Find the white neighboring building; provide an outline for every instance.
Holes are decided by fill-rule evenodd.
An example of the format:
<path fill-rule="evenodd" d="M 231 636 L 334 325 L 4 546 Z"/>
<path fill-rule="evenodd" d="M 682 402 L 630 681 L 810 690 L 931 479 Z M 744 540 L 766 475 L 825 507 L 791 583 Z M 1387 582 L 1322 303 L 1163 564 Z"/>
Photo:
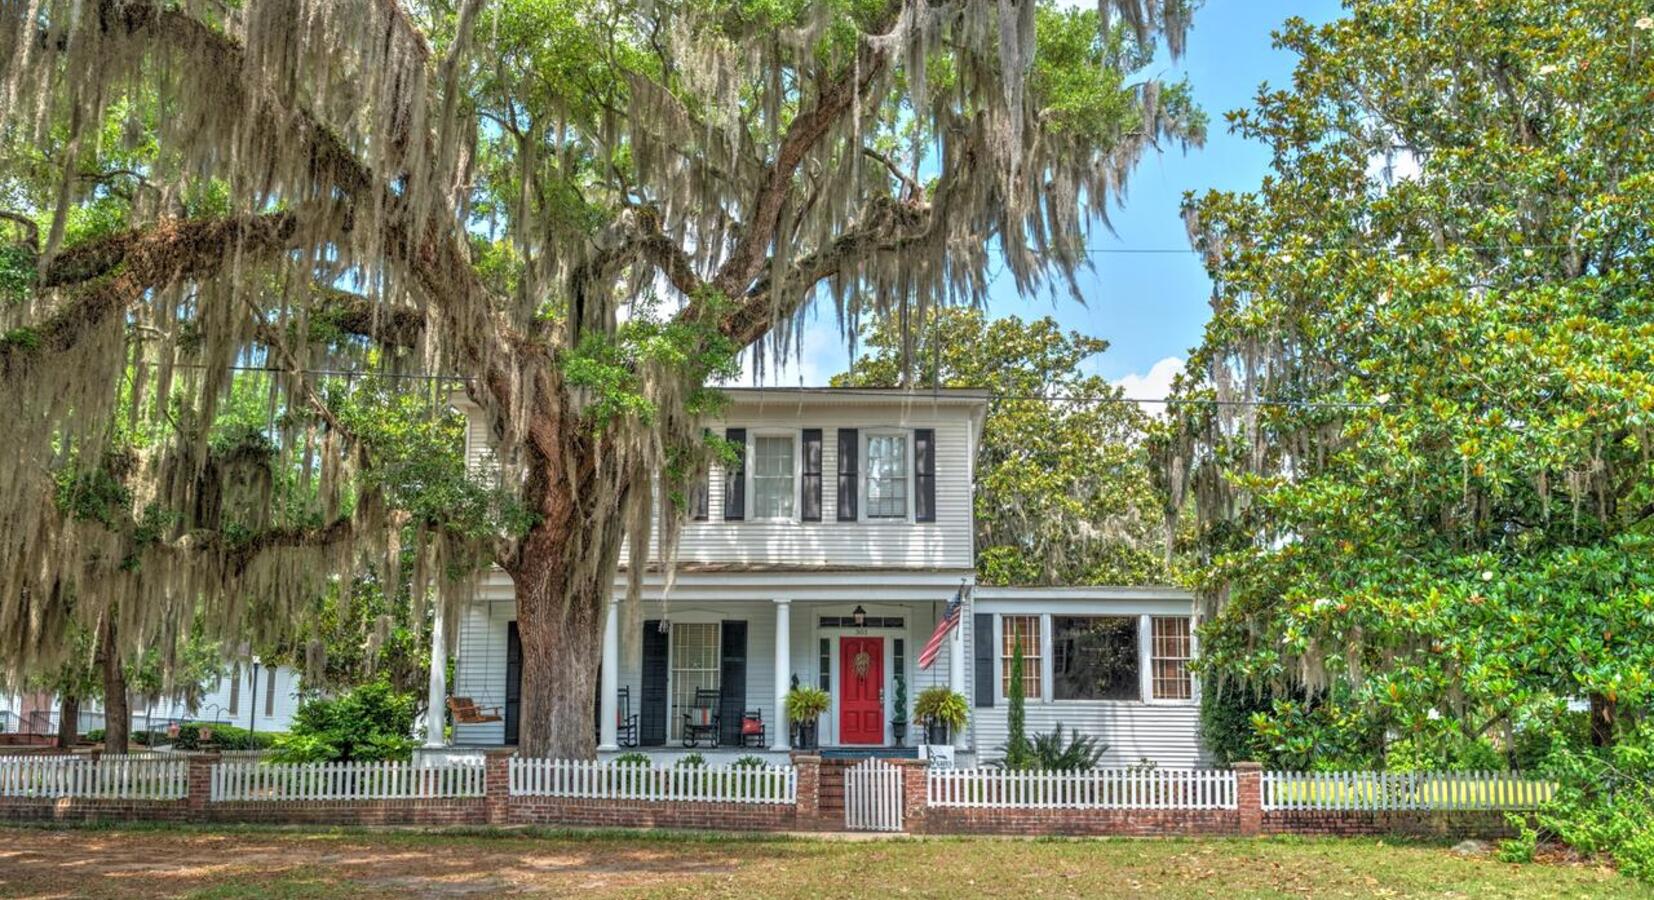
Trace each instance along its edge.
<path fill-rule="evenodd" d="M 300 701 L 300 673 L 286 666 L 259 666 L 256 676 L 250 662 L 242 662 L 238 678 L 228 672 L 210 686 L 194 709 L 172 699 L 145 706 L 135 698 L 131 705 L 131 727 L 135 730 L 161 729 L 172 723 L 186 721 L 217 722 L 265 732 L 287 731 Z M 60 709 L 56 697 L 46 694 L 0 695 L 0 732 L 28 731 L 41 734 L 56 734 Z M 88 700 L 81 705 L 79 731 L 83 733 L 105 727 L 101 702 Z"/>
<path fill-rule="evenodd" d="M 1198 688 L 1189 673 L 1194 607 L 1192 596 L 1172 588 L 978 588 L 967 590 L 960 620 L 932 666 L 920 671 L 916 661 L 953 596 L 974 581 L 974 464 L 988 402 L 987 392 L 803 388 L 731 390 L 726 418 L 709 426 L 745 450 L 741 463 L 729 471 L 713 468 L 680 541 L 675 585 L 667 599 L 658 571 L 645 577 L 639 663 L 622 664 L 619 604 L 626 591 L 622 572 L 611 596 L 595 715 L 601 753 L 637 747 L 680 751 L 708 705 L 719 720 L 717 746 L 743 753 L 742 720 L 749 712 L 762 716 L 769 751 L 791 749 L 780 709 L 792 679 L 827 690 L 832 704 L 819 723 L 818 742 L 830 754 L 898 753 L 921 742 L 911 705 L 927 686 L 949 686 L 972 704 L 971 724 L 952 738 L 959 763 L 992 759 L 1005 734 L 1005 683 L 1013 637 L 1025 643 L 1028 733 L 1076 726 L 1108 743 L 1107 764 L 1197 765 L 1204 757 L 1198 735 Z M 453 726 L 455 747 L 512 746 L 520 733 L 520 652 L 511 582 L 495 569 L 458 622 L 454 695 L 499 719 Z M 474 466 L 487 464 L 489 431 L 479 409 L 460 402 L 470 419 L 467 453 Z M 906 716 L 894 709 L 898 678 L 906 684 Z M 445 685 L 433 677 L 433 708 L 441 710 Z M 905 736 L 898 741 L 896 720 L 906 718 Z"/>

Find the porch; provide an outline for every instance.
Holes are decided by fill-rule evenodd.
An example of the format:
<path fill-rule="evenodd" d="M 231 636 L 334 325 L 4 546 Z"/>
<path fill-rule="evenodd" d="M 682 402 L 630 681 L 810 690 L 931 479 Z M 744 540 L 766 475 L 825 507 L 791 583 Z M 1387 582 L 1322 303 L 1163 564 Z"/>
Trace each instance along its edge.
<path fill-rule="evenodd" d="M 814 746 L 825 756 L 913 755 L 923 737 L 911 714 L 916 697 L 924 689 L 942 685 L 969 697 L 966 645 L 971 616 L 965 613 L 931 666 L 920 670 L 917 659 L 959 582 L 952 575 L 883 575 L 878 584 L 855 584 L 866 575 L 822 573 L 789 578 L 790 598 L 750 596 L 775 584 L 680 582 L 669 603 L 646 595 L 637 635 L 624 635 L 618 591 L 607 612 L 594 714 L 600 756 L 643 751 L 663 765 L 695 752 L 712 762 L 752 756 L 782 762 L 797 743 L 783 716 L 786 694 L 795 684 L 817 686 L 829 695 L 829 709 L 820 717 Z M 473 605 L 460 624 L 454 695 L 470 698 L 479 708 L 497 708 L 498 721 L 455 724 L 454 745 L 501 747 L 515 744 L 519 732 L 521 659 L 513 603 L 503 598 Z M 961 749 L 969 747 L 969 733 L 952 736 Z M 754 735 L 750 718 L 762 721 L 762 736 Z"/>

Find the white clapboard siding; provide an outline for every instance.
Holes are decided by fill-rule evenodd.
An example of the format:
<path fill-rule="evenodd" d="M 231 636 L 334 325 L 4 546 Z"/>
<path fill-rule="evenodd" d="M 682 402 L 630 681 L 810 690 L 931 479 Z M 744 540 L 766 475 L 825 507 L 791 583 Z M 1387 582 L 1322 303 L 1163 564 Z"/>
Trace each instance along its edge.
<path fill-rule="evenodd" d="M 789 765 L 741 766 L 676 765 L 669 767 L 597 761 L 511 758 L 509 766 L 510 795 L 663 802 L 692 801 L 761 804 L 791 804 L 797 801 L 797 771 Z"/>
<path fill-rule="evenodd" d="M 872 758 L 851 767 L 845 771 L 845 825 L 848 830 L 898 832 L 903 829 L 903 789 L 901 769 L 885 760 Z"/>
<path fill-rule="evenodd" d="M 463 607 L 457 629 L 456 660 L 452 696 L 470 698 L 480 709 L 499 707 L 500 721 L 481 723 L 455 723 L 453 727 L 453 743 L 459 746 L 494 746 L 503 744 L 505 735 L 503 716 L 506 687 L 508 625 L 515 617 L 515 602 L 510 596 L 508 582 L 501 599 L 494 599 L 501 592 L 492 590 L 482 598 Z"/>
<path fill-rule="evenodd" d="M 483 797 L 486 772 L 481 764 L 459 762 L 437 766 L 375 761 L 268 765 L 251 762 L 220 763 L 212 767 L 211 800 L 217 802 L 380 800 L 435 798 Z"/>
<path fill-rule="evenodd" d="M 1269 810 L 1331 810 L 1376 811 L 1407 810 L 1458 811 L 1532 809 L 1551 799 L 1555 784 L 1509 772 L 1442 773 L 1353 771 L 1345 772 L 1288 772 L 1266 771 L 1262 780 L 1262 807 Z"/>
<path fill-rule="evenodd" d="M 1049 732 L 1061 724 L 1065 730 L 1096 737 L 1108 746 L 1100 762 L 1105 768 L 1130 767 L 1148 759 L 1162 768 L 1194 768 L 1208 762 L 1200 740 L 1198 705 L 1107 701 L 1071 701 L 1049 702 L 1027 701 L 1025 708 L 1025 726 L 1029 734 Z M 978 749 L 990 758 L 997 758 L 996 750 L 1008 740 L 1007 701 L 996 697 L 995 707 L 972 709 Z"/>
<path fill-rule="evenodd" d="M 1087 771 L 1009 771 L 979 768 L 947 771 L 933 770 L 927 773 L 927 798 L 930 805 L 942 807 L 1072 809 L 1235 809 L 1237 804 L 1235 774 L 1230 770 L 1150 769 L 1098 769 Z"/>
<path fill-rule="evenodd" d="M 0 797 L 74 798 L 164 801 L 182 799 L 187 792 L 188 762 L 184 757 L 158 758 L 116 757 L 98 760 L 82 757 L 56 756 L 28 756 L 0 759 Z"/>
<path fill-rule="evenodd" d="M 710 474 L 709 521 L 685 523 L 678 543 L 678 562 L 853 567 L 970 569 L 973 563 L 971 410 L 968 406 L 888 403 L 855 404 L 802 402 L 760 407 L 736 405 L 727 420 L 708 425 L 720 436 L 727 427 L 747 428 L 750 434 L 771 429 L 795 434 L 806 428 L 822 429 L 822 522 L 723 521 L 724 472 L 715 466 Z M 933 428 L 936 436 L 936 521 L 927 523 L 862 521 L 837 522 L 837 429 L 854 428 L 860 430 Z M 479 408 L 468 404 L 467 454 L 474 471 L 492 472 L 491 439 Z M 654 545 L 649 558 L 659 558 Z"/>

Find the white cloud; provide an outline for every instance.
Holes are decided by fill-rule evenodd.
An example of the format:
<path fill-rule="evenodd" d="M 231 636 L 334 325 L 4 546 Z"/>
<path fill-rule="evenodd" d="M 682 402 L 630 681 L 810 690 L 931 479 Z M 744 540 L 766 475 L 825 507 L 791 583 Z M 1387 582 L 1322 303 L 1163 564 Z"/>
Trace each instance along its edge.
<path fill-rule="evenodd" d="M 1177 357 L 1166 357 L 1154 363 L 1146 373 L 1132 373 L 1114 381 L 1114 385 L 1122 389 L 1127 399 L 1152 401 L 1164 399 L 1170 391 L 1172 381 L 1184 368 L 1184 360 Z M 1142 405 L 1143 410 L 1153 416 L 1163 415 L 1165 404 L 1149 402 Z"/>

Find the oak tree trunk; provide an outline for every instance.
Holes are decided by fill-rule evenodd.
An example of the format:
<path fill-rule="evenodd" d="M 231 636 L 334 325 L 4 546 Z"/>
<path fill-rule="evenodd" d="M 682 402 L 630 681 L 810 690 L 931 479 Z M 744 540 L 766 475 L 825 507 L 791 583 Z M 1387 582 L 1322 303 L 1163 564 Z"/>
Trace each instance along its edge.
<path fill-rule="evenodd" d="M 608 597 L 571 591 L 554 560 L 533 560 L 514 575 L 518 634 L 522 652 L 519 716 L 519 753 L 527 758 L 594 759 L 596 748 L 592 703 L 600 658 L 601 616 Z"/>
<path fill-rule="evenodd" d="M 59 725 L 57 735 L 57 744 L 60 749 L 67 750 L 75 744 L 78 736 L 78 721 L 80 706 L 80 698 L 73 694 L 64 693 L 60 698 L 60 704 Z"/>
<path fill-rule="evenodd" d="M 112 610 L 105 622 L 101 637 L 98 656 L 103 680 L 105 732 L 103 747 L 104 753 L 123 754 L 128 753 L 130 717 L 126 678 L 117 647 L 116 629 Z"/>

